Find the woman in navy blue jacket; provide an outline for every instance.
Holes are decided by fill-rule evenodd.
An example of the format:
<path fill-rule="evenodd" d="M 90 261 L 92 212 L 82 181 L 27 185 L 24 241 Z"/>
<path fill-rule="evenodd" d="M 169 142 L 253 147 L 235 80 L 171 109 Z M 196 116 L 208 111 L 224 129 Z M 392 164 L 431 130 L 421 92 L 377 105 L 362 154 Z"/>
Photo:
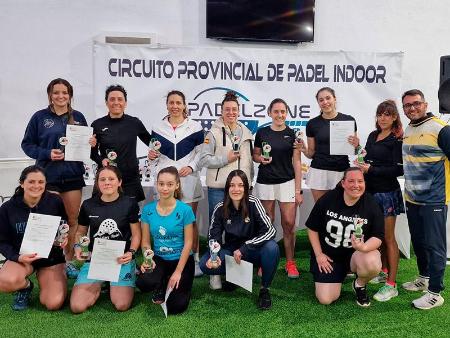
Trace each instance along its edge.
<path fill-rule="evenodd" d="M 278 245 L 274 240 L 276 231 L 260 200 L 249 194 L 249 184 L 246 174 L 241 170 L 234 170 L 228 175 L 225 186 L 225 200 L 217 205 L 212 216 L 208 239 L 217 241 L 221 246 L 218 256 L 218 268 L 212 265 L 209 251 L 204 254 L 200 262 L 200 267 L 205 274 L 216 276 L 220 283 L 220 275 L 224 275 L 226 270 L 225 261 L 225 255 L 233 256 L 236 262 L 240 265 L 241 259 L 251 262 L 262 269 L 261 287 L 258 302 L 258 307 L 264 310 L 270 308 L 272 304 L 269 289 L 277 268 L 279 260 L 279 250 Z M 223 233 L 225 233 L 225 241 L 221 241 Z M 231 285 L 227 285 L 229 290 Z"/>
<path fill-rule="evenodd" d="M 64 203 L 70 228 L 69 235 L 69 241 L 66 254 L 66 259 L 72 259 L 73 253 L 73 238 L 76 230 L 78 213 L 81 203 L 82 189 L 85 185 L 83 177 L 84 171 L 83 161 L 65 161 L 63 147 L 60 143 L 60 138 L 66 136 L 66 125 L 73 125 L 88 126 L 85 118 L 81 112 L 74 110 L 71 106 L 71 101 L 73 97 L 73 86 L 65 79 L 57 78 L 50 82 L 47 89 L 49 104 L 47 108 L 37 111 L 32 117 L 27 126 L 21 146 L 26 155 L 36 160 L 36 164 L 44 168 L 47 178 L 47 190 L 59 193 Z M 90 141 L 91 146 L 96 145 L 94 136 Z"/>
<path fill-rule="evenodd" d="M 67 237 L 63 240 L 61 245 L 53 245 L 48 258 L 39 258 L 36 253 L 26 254 L 19 254 L 28 219 L 30 213 L 37 213 L 47 215 L 60 216 L 63 222 L 67 219 L 63 202 L 57 194 L 47 192 L 45 188 L 46 180 L 43 169 L 34 165 L 23 169 L 19 180 L 20 184 L 12 198 L 3 204 L 0 208 L 0 253 L 7 259 L 4 265 L 0 270 L 0 292 L 17 292 L 12 308 L 16 310 L 23 310 L 27 308 L 33 287 L 33 283 L 28 278 L 35 270 L 40 289 L 40 301 L 48 310 L 57 310 L 63 305 L 67 292 L 67 283 L 64 266 L 65 261 L 62 247 L 67 245 Z"/>

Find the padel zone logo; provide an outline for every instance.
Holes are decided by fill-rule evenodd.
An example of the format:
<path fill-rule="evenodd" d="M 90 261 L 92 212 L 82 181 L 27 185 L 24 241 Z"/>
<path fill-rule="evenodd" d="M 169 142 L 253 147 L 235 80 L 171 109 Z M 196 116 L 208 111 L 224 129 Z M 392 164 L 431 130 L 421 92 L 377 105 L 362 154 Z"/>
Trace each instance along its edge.
<path fill-rule="evenodd" d="M 234 91 L 240 104 L 239 121 L 246 125 L 254 134 L 260 128 L 271 124 L 271 120 L 267 113 L 267 108 L 270 103 L 261 103 L 253 101 L 246 95 L 232 88 L 220 87 L 212 87 L 203 90 L 194 95 L 192 101 L 188 103 L 188 108 L 192 119 L 200 122 L 205 130 L 209 130 L 214 121 L 221 116 L 221 103 L 224 96 L 227 91 Z M 293 129 L 297 129 L 305 126 L 310 117 L 310 105 L 290 104 L 286 124 Z M 220 101 L 216 102 L 219 97 Z"/>

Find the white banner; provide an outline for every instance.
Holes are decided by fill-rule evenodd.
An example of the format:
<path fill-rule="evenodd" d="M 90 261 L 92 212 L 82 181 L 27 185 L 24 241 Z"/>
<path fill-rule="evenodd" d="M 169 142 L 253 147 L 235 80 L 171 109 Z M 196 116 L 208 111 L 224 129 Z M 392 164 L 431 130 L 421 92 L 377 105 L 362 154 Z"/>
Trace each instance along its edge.
<path fill-rule="evenodd" d="M 169 48 L 155 48 L 127 45 L 104 44 L 95 42 L 94 51 L 95 107 L 97 118 L 107 113 L 104 96 L 105 88 L 112 84 L 122 84 L 128 92 L 128 105 L 126 113 L 140 118 L 148 129 L 167 114 L 165 99 L 166 94 L 173 89 L 182 91 L 186 96 L 191 117 L 202 122 L 206 130 L 220 114 L 220 104 L 226 91 L 231 89 L 237 92 L 241 103 L 240 119 L 255 133 L 258 128 L 268 123 L 267 108 L 272 99 L 279 97 L 284 99 L 290 107 L 289 126 L 303 129 L 309 119 L 319 114 L 319 108 L 315 98 L 317 90 L 326 86 L 336 89 L 338 111 L 354 116 L 357 121 L 359 134 L 364 145 L 369 132 L 375 128 L 375 111 L 378 104 L 385 99 L 398 99 L 400 95 L 403 53 L 317 52 L 301 52 L 289 49 L 173 47 Z M 146 154 L 145 147 L 138 148 L 138 157 Z"/>

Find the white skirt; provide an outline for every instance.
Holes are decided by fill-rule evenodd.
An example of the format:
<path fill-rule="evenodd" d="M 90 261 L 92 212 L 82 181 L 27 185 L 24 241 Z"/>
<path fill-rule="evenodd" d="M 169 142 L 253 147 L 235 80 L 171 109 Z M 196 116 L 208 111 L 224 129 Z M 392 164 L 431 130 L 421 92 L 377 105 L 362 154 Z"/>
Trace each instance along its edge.
<path fill-rule="evenodd" d="M 253 190 L 253 194 L 261 200 L 276 200 L 280 202 L 295 202 L 295 179 L 279 184 L 264 184 L 256 183 L 256 184 Z"/>
<path fill-rule="evenodd" d="M 307 173 L 305 182 L 307 186 L 311 189 L 316 190 L 331 190 L 335 188 L 338 183 L 342 180 L 344 172 L 332 171 L 325 170 L 321 169 L 312 168 L 310 167 Z"/>

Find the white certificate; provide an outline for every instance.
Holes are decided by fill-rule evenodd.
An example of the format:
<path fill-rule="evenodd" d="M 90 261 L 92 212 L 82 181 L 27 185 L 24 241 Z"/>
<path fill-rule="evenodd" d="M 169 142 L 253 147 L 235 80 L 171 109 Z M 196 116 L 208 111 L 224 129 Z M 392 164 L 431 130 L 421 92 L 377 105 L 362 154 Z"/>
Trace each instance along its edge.
<path fill-rule="evenodd" d="M 226 281 L 233 283 L 251 292 L 252 292 L 253 270 L 253 264 L 248 262 L 241 259 L 240 264 L 237 264 L 233 256 L 225 255 L 226 273 Z"/>
<path fill-rule="evenodd" d="M 66 132 L 67 144 L 65 147 L 65 155 L 64 159 L 67 161 L 80 161 L 89 162 L 90 158 L 91 151 L 91 147 L 89 143 L 89 139 L 93 134 L 93 129 L 92 127 L 73 125 L 67 125 Z"/>
<path fill-rule="evenodd" d="M 164 312 L 166 319 L 168 315 L 167 303 L 166 305 L 167 299 L 168 299 L 170 295 L 173 290 L 172 288 L 168 288 L 166 291 L 165 298 L 163 303 L 161 303 L 161 306 Z"/>
<path fill-rule="evenodd" d="M 30 213 L 19 253 L 22 254 L 28 254 L 37 253 L 37 256 L 41 258 L 48 258 L 49 254 L 54 242 L 61 219 L 61 217 L 34 213 Z"/>
<path fill-rule="evenodd" d="M 348 141 L 348 137 L 355 134 L 355 121 L 330 121 L 330 155 L 355 155 L 355 149 Z"/>
<path fill-rule="evenodd" d="M 121 268 L 121 264 L 118 263 L 118 258 L 124 254 L 126 241 L 121 241 L 95 238 L 88 274 L 88 279 L 94 279 L 113 282 L 118 282 Z"/>

